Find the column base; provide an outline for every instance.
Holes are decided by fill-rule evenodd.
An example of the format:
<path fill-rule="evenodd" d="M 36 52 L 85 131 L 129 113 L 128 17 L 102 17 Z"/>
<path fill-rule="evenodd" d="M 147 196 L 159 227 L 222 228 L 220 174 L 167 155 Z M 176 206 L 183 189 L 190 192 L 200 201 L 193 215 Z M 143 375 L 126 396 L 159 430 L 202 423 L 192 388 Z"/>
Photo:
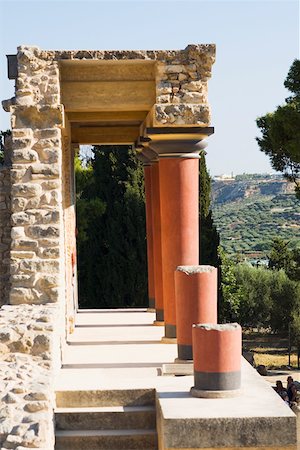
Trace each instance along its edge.
<path fill-rule="evenodd" d="M 164 310 L 162 309 L 156 309 L 156 321 L 160 322 L 164 322 Z"/>
<path fill-rule="evenodd" d="M 153 298 L 149 297 L 149 307 L 147 308 L 151 309 L 155 309 L 155 298 Z"/>
<path fill-rule="evenodd" d="M 178 343 L 178 359 L 183 360 L 193 360 L 193 356 L 192 345 L 187 345 Z"/>
<path fill-rule="evenodd" d="M 192 387 L 190 391 L 190 392 L 193 397 L 202 398 L 224 398 L 237 397 L 241 395 L 242 393 L 242 389 L 233 390 L 215 391 L 200 390 L 195 388 L 196 387 Z"/>
<path fill-rule="evenodd" d="M 174 361 L 175 364 L 187 364 L 191 365 L 189 364 L 193 365 L 194 361 L 192 359 L 188 360 L 177 358 L 175 358 Z"/>
<path fill-rule="evenodd" d="M 177 337 L 176 332 L 176 325 L 170 324 L 165 323 L 165 337 L 168 338 L 175 338 Z"/>
<path fill-rule="evenodd" d="M 169 338 L 165 336 L 161 338 L 161 343 L 168 344 L 177 344 L 177 338 Z"/>

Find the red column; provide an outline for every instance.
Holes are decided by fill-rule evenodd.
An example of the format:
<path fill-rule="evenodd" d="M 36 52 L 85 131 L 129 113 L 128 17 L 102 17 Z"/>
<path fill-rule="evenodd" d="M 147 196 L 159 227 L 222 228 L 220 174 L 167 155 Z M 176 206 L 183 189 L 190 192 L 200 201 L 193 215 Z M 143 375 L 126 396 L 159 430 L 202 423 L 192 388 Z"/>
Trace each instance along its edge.
<path fill-rule="evenodd" d="M 206 323 L 217 324 L 217 268 L 206 265 L 198 266 L 178 266 L 175 273 L 175 285 L 177 325 L 177 336 L 178 360 L 193 360 L 192 343 L 192 325 L 198 323 Z"/>
<path fill-rule="evenodd" d="M 148 290 L 149 304 L 149 308 L 155 308 L 155 300 L 154 277 L 154 272 L 153 249 L 153 241 L 152 218 L 152 192 L 151 183 L 152 185 L 151 176 L 152 168 L 150 164 L 144 164 L 144 177 L 145 191 L 146 213 L 146 225 L 147 247 L 147 254 L 148 276 Z"/>
<path fill-rule="evenodd" d="M 159 168 L 159 175 L 161 210 L 162 252 L 163 274 L 163 287 L 165 327 L 165 338 L 176 338 L 176 314 L 174 273 L 178 265 L 198 265 L 199 261 L 199 215 L 198 211 L 199 169 L 199 158 L 198 154 L 181 155 L 181 154 L 160 155 Z"/>
<path fill-rule="evenodd" d="M 195 324 L 192 329 L 193 337 L 194 380 L 195 385 L 191 392 L 193 396 L 204 397 L 218 397 L 234 395 L 241 385 L 241 358 L 242 338 L 241 327 L 235 322 L 230 324 Z"/>
<path fill-rule="evenodd" d="M 152 163 L 151 183 L 152 205 L 152 216 L 153 238 L 153 249 L 154 271 L 155 298 L 156 318 L 156 323 L 159 324 L 164 321 L 164 311 L 163 288 L 162 263 L 162 253 L 161 230 L 160 196 L 159 179 L 159 164 L 157 160 Z"/>

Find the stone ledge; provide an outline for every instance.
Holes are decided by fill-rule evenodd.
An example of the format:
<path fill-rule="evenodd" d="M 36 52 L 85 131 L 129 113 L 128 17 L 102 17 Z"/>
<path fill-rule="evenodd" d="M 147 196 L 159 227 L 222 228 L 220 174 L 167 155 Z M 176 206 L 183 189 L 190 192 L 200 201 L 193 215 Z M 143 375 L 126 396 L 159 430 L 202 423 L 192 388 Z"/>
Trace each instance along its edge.
<path fill-rule="evenodd" d="M 205 399 L 193 398 L 189 393 L 190 388 L 194 383 L 193 377 L 174 378 L 167 389 L 157 388 L 158 420 L 158 430 L 161 447 L 165 450 L 179 450 L 186 449 L 187 442 L 190 450 L 197 450 L 201 448 L 218 448 L 237 449 L 244 448 L 285 449 L 296 448 L 296 417 L 291 410 L 262 378 L 256 372 L 247 362 L 243 360 L 242 371 L 242 392 L 240 396 L 235 398 Z M 289 433 L 283 433 L 282 430 L 289 430 Z"/>

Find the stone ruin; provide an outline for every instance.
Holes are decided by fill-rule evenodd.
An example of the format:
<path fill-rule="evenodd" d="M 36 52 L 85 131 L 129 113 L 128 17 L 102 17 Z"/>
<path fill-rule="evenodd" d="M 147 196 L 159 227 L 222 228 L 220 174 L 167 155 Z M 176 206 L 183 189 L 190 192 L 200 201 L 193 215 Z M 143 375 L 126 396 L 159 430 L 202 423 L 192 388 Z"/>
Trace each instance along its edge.
<path fill-rule="evenodd" d="M 53 416 L 55 375 L 61 364 L 61 352 L 73 327 L 77 305 L 76 292 L 76 247 L 75 230 L 74 155 L 80 144 L 134 144 L 140 156 L 146 163 L 153 159 L 154 152 L 148 146 L 149 141 L 159 146 L 162 140 L 170 144 L 166 152 L 195 153 L 195 144 L 214 132 L 210 125 L 210 110 L 207 97 L 207 84 L 215 58 L 215 45 L 189 45 L 185 50 L 173 51 L 45 51 L 36 47 L 20 46 L 16 55 L 8 55 L 8 76 L 15 81 L 15 97 L 2 102 L 3 107 L 11 116 L 11 135 L 5 141 L 5 160 L 0 169 L 0 303 L 0 386 L 0 449 L 24 449 L 30 447 L 46 450 L 54 448 Z"/>

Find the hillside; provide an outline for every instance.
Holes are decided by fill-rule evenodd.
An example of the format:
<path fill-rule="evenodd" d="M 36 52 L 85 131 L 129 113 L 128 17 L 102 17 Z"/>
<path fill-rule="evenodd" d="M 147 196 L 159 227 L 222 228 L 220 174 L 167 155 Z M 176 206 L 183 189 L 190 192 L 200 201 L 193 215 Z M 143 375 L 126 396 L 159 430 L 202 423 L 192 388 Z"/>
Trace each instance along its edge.
<path fill-rule="evenodd" d="M 247 176 L 243 175 L 230 180 L 214 180 L 212 184 L 212 206 L 214 221 L 220 233 L 222 245 L 229 254 L 237 253 L 250 258 L 255 256 L 260 258 L 268 253 L 272 239 L 276 236 L 290 241 L 291 246 L 300 246 L 300 201 L 295 198 L 293 185 L 282 179 Z"/>

